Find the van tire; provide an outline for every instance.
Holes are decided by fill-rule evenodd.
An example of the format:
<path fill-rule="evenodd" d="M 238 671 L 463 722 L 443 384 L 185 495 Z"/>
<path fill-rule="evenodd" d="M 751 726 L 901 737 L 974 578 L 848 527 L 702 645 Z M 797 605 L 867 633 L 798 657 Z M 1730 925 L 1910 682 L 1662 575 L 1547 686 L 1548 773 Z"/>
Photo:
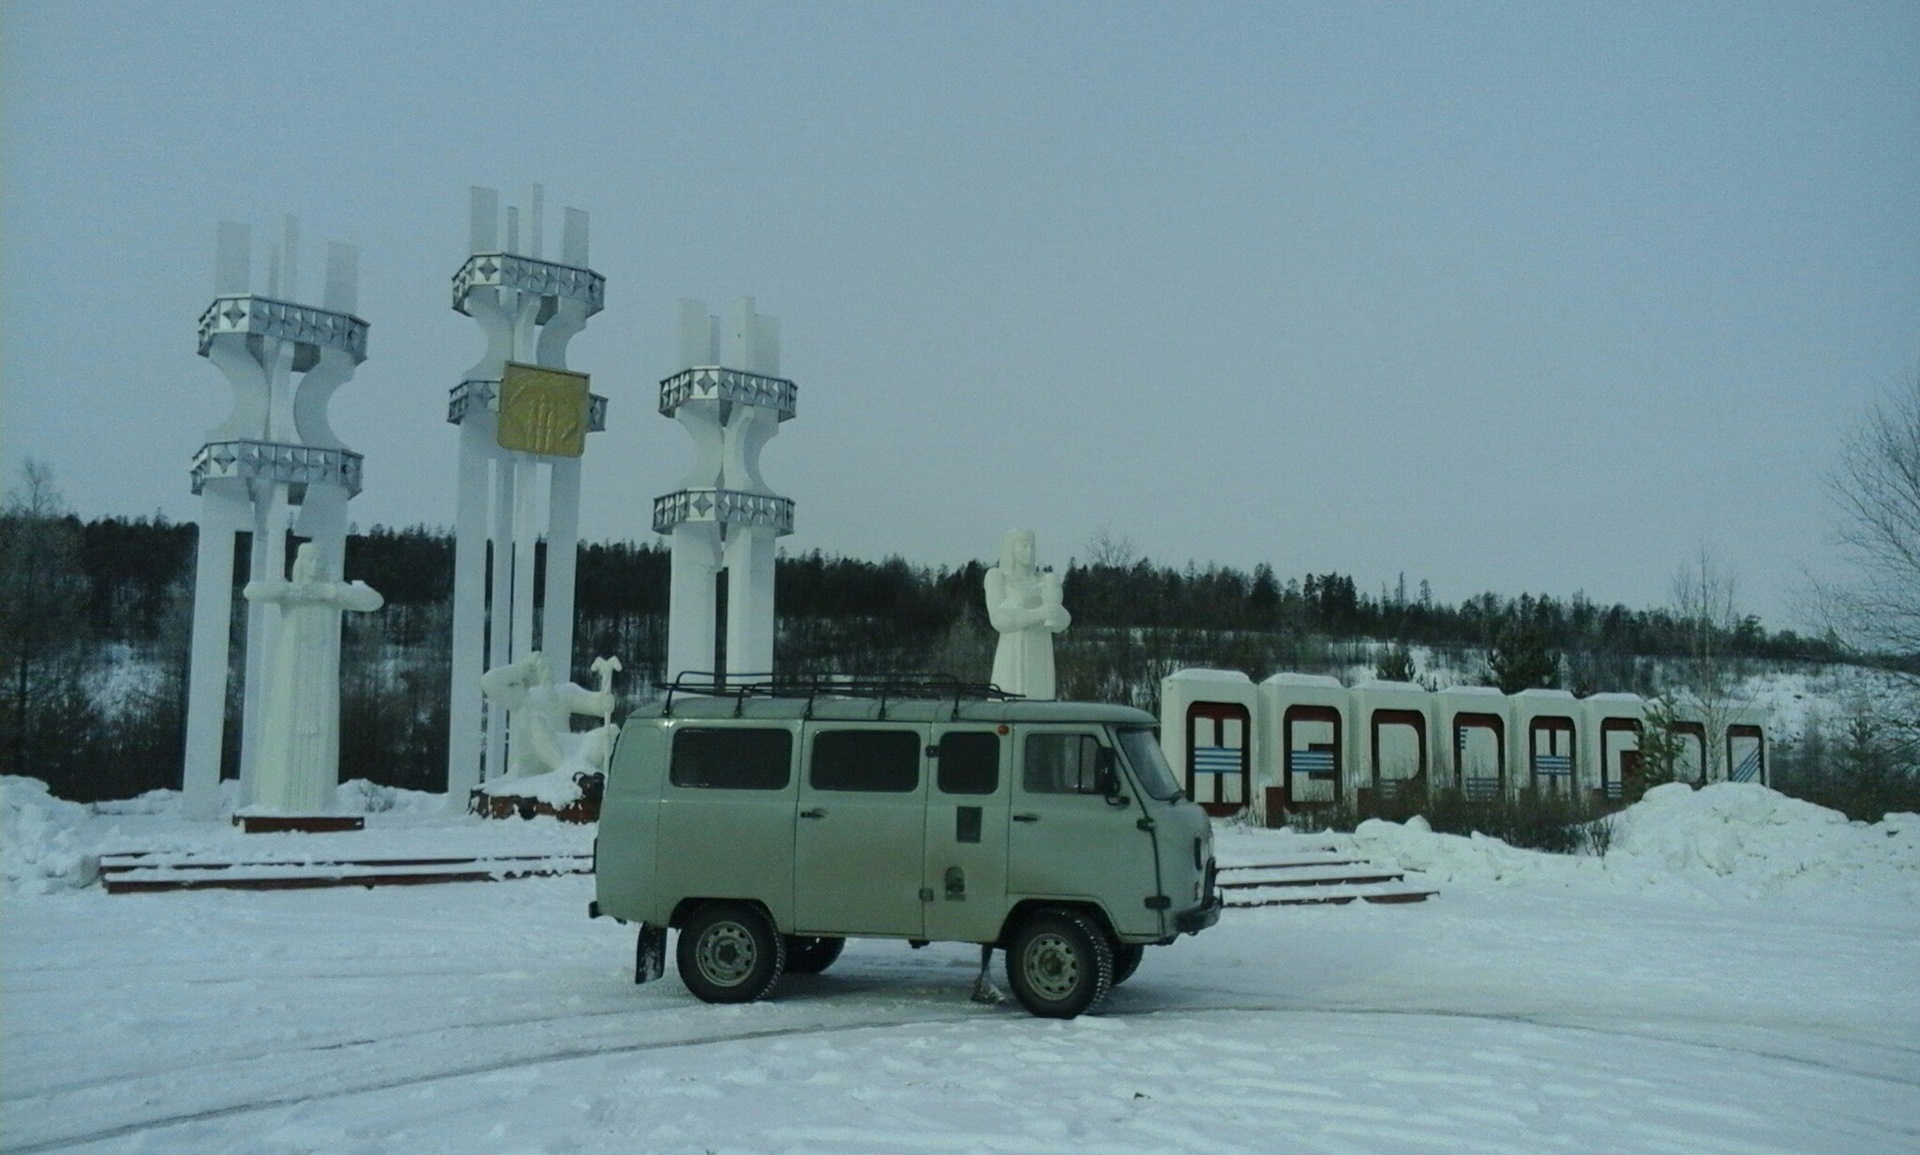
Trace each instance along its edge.
<path fill-rule="evenodd" d="M 785 972 L 791 974 L 818 974 L 823 972 L 837 960 L 845 946 L 845 939 L 840 937 L 785 936 L 786 959 Z"/>
<path fill-rule="evenodd" d="M 1006 953 L 1007 978 L 1022 1006 L 1037 1017 L 1071 1019 L 1097 1005 L 1110 990 L 1115 972 L 1113 944 L 1091 918 L 1074 910 L 1052 908 L 1035 912 L 1020 923 Z"/>
<path fill-rule="evenodd" d="M 1117 987 L 1126 981 L 1136 972 L 1144 957 L 1145 945 L 1118 943 L 1113 946 L 1114 961 L 1113 986 Z"/>
<path fill-rule="evenodd" d="M 765 914 L 755 906 L 742 903 L 718 902 L 699 907 L 681 930 L 676 945 L 676 961 L 684 986 L 699 999 L 711 1003 L 743 1003 L 755 1001 L 769 993 L 781 977 L 786 965 L 784 936 L 778 934 Z"/>

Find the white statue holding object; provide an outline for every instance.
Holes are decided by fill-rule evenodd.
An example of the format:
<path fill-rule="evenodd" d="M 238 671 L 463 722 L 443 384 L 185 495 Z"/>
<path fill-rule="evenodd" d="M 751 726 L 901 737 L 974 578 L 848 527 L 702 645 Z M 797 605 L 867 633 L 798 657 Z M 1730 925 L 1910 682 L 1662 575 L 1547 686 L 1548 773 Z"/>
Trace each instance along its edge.
<path fill-rule="evenodd" d="M 487 698 L 509 712 L 509 745 L 507 778 L 526 779 L 562 770 L 572 773 L 604 773 L 618 727 L 610 721 L 617 700 L 611 686 L 612 674 L 622 668 L 617 658 L 597 658 L 592 667 L 600 677 L 601 688 L 597 691 L 556 680 L 544 652 L 534 650 L 519 660 L 488 670 L 481 678 L 481 689 Z M 571 731 L 571 715 L 599 716 L 602 726 L 579 735 Z"/>
<path fill-rule="evenodd" d="M 1002 690 L 1035 699 L 1052 699 L 1057 695 L 1052 637 L 1068 628 L 1072 618 L 1062 603 L 1062 580 L 1050 569 L 1038 569 L 1035 560 L 1035 536 L 1032 530 L 1010 530 L 1002 540 L 999 564 L 986 572 L 984 586 L 990 622 L 999 634 L 991 681 Z"/>
<path fill-rule="evenodd" d="M 246 600 L 280 606 L 279 628 L 268 680 L 256 784 L 250 809 L 287 814 L 317 814 L 332 808 L 339 779 L 339 652 L 341 611 L 370 612 L 380 608 L 384 597 L 362 582 L 325 581 L 325 555 L 320 544 L 308 542 L 298 548 L 291 581 L 271 579 L 249 582 L 243 590 Z"/>

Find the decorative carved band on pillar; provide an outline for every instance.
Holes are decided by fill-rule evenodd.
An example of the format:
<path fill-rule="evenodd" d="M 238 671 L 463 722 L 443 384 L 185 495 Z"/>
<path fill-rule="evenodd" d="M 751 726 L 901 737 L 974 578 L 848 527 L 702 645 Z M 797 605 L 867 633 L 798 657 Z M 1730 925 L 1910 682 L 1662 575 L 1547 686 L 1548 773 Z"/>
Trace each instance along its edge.
<path fill-rule="evenodd" d="M 498 413 L 500 380 L 469 379 L 450 389 L 447 422 L 459 425 L 470 412 L 485 411 Z M 589 393 L 588 432 L 601 432 L 605 430 L 608 397 Z"/>
<path fill-rule="evenodd" d="M 190 468 L 192 493 L 199 496 L 208 482 L 225 479 L 264 480 L 294 484 L 325 484 L 338 486 L 354 497 L 362 490 L 364 455 L 349 450 L 242 439 L 207 443 L 194 456 Z"/>
<path fill-rule="evenodd" d="M 538 297 L 583 302 L 589 317 L 604 309 L 605 277 L 587 268 L 572 266 L 521 255 L 497 252 L 472 255 L 452 279 L 453 309 L 469 316 L 468 298 L 473 291 L 484 288 L 506 289 Z M 553 314 L 549 312 L 536 318 L 536 324 L 544 324 Z"/>
<path fill-rule="evenodd" d="M 659 413 L 672 417 L 681 405 L 698 400 L 715 400 L 773 409 L 782 423 L 795 417 L 798 387 L 792 380 L 762 375 L 716 366 L 703 366 L 686 369 L 663 380 L 660 389 Z"/>
<path fill-rule="evenodd" d="M 223 295 L 216 298 L 203 313 L 198 324 L 198 352 L 206 356 L 216 336 L 232 333 L 271 338 L 319 348 L 339 349 L 351 355 L 356 365 L 366 360 L 369 323 L 351 314 L 253 295 Z M 295 364 L 295 372 L 311 367 Z"/>
<path fill-rule="evenodd" d="M 655 499 L 653 521 L 654 532 L 669 535 L 681 523 L 712 523 L 731 526 L 771 526 L 780 537 L 793 533 L 795 502 L 784 497 L 717 488 L 681 489 Z"/>

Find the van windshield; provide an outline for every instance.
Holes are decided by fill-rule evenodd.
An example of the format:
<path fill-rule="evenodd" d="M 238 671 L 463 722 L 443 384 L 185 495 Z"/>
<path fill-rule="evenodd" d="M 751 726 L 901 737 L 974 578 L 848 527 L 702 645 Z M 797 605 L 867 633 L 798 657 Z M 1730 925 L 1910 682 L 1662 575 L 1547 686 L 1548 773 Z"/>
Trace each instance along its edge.
<path fill-rule="evenodd" d="M 1143 790 L 1156 800 L 1169 801 L 1181 795 L 1181 790 L 1165 759 L 1157 739 L 1150 727 L 1116 729 L 1116 738 Z"/>

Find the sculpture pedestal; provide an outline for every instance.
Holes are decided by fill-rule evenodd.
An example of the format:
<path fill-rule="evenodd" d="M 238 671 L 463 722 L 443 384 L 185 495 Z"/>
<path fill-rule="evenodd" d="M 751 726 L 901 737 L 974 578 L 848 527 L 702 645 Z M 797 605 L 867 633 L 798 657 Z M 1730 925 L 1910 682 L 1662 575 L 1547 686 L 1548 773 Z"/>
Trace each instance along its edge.
<path fill-rule="evenodd" d="M 598 822 L 604 779 L 599 773 L 557 772 L 525 778 L 505 778 L 474 788 L 469 795 L 469 812 L 488 818 L 503 819 L 517 817 L 526 819 L 545 814 L 566 822 L 582 824 Z"/>
<path fill-rule="evenodd" d="M 234 814 L 233 823 L 241 827 L 244 833 L 273 833 L 290 832 L 323 833 L 360 831 L 364 829 L 364 817 L 336 815 L 296 815 Z"/>

